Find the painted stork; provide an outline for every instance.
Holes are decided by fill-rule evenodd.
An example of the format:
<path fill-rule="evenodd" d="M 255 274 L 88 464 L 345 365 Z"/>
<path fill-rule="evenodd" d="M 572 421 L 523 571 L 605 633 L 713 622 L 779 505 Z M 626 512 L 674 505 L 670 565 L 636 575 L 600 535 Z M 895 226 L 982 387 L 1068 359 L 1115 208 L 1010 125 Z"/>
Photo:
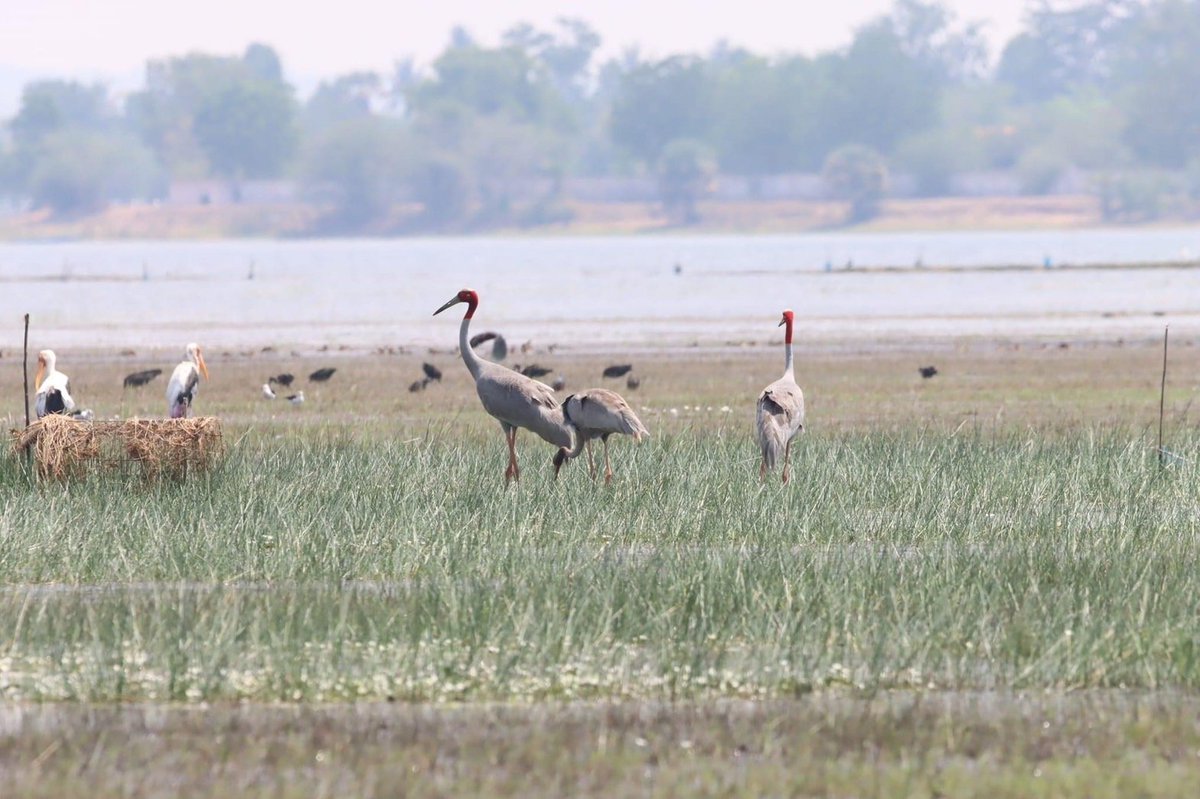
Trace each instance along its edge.
<path fill-rule="evenodd" d="M 555 399 L 553 390 L 548 386 L 505 367 L 482 359 L 474 352 L 469 343 L 469 326 L 479 303 L 479 296 L 475 291 L 465 288 L 435 311 L 436 315 L 459 303 L 467 303 L 467 309 L 460 327 L 460 352 L 463 360 L 475 382 L 477 393 L 486 411 L 500 422 L 508 446 L 509 462 L 505 472 L 506 483 L 520 477 L 515 445 L 517 430 L 523 428 L 530 430 L 557 447 L 571 448 L 574 444 L 572 430 L 564 417 L 563 409 Z"/>
<path fill-rule="evenodd" d="M 56 369 L 56 355 L 53 350 L 46 349 L 38 352 L 38 368 L 35 376 L 36 394 L 36 414 L 39 419 L 51 414 L 70 414 L 75 408 L 75 402 L 69 392 L 69 377 Z"/>
<path fill-rule="evenodd" d="M 781 378 L 767 386 L 757 398 L 756 436 L 762 455 L 760 478 L 765 479 L 767 471 L 774 468 L 782 454 L 783 459 L 782 480 L 786 485 L 790 478 L 788 463 L 791 442 L 795 435 L 804 429 L 804 396 L 794 377 L 793 354 L 792 346 L 794 315 L 793 310 L 784 310 L 779 326 L 786 326 L 785 339 L 785 371 Z"/>
<path fill-rule="evenodd" d="M 593 388 L 567 397 L 563 404 L 563 413 L 566 421 L 576 429 L 576 442 L 573 449 L 560 448 L 554 458 L 556 476 L 566 460 L 576 458 L 587 444 L 590 472 L 594 479 L 596 471 L 591 453 L 590 440 L 599 437 L 603 440 L 605 453 L 605 482 L 610 483 L 613 474 L 610 463 L 608 449 L 608 437 L 614 433 L 630 435 L 637 441 L 649 436 L 649 432 L 625 400 L 618 393 L 602 388 Z"/>
<path fill-rule="evenodd" d="M 169 381 L 166 393 L 169 418 L 187 418 L 197 392 L 201 376 L 207 380 L 209 375 L 200 346 L 193 341 L 187 345 L 184 360 L 176 366 Z"/>

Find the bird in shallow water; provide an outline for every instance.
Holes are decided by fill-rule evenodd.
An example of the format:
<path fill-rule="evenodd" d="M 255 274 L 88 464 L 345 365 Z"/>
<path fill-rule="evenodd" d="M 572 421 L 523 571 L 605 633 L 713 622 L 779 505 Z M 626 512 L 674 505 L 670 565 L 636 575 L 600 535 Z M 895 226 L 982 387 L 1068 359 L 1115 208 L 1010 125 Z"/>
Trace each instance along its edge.
<path fill-rule="evenodd" d="M 194 342 L 187 344 L 184 360 L 174 369 L 166 391 L 169 419 L 186 418 L 189 414 L 199 387 L 200 378 L 208 379 L 209 375 L 200 346 Z"/>
<path fill-rule="evenodd" d="M 56 369 L 57 357 L 53 350 L 46 349 L 38 352 L 38 368 L 35 376 L 36 396 L 36 414 L 38 419 L 54 414 L 70 414 L 75 408 L 75 402 L 70 393 L 68 376 Z"/>
<path fill-rule="evenodd" d="M 329 380 L 337 370 L 331 367 L 319 369 L 309 374 L 309 380 L 313 382 L 324 382 Z"/>
<path fill-rule="evenodd" d="M 509 459 L 505 472 L 506 483 L 520 478 L 515 446 L 517 430 L 521 428 L 529 429 L 554 446 L 562 448 L 572 448 L 575 442 L 572 428 L 565 420 L 562 409 L 549 386 L 500 365 L 481 359 L 469 345 L 469 329 L 472 318 L 479 305 L 479 296 L 474 290 L 463 289 L 433 313 L 436 315 L 459 303 L 466 303 L 467 309 L 460 326 L 459 341 L 460 354 L 475 383 L 477 393 L 486 411 L 499 421 L 507 443 Z"/>

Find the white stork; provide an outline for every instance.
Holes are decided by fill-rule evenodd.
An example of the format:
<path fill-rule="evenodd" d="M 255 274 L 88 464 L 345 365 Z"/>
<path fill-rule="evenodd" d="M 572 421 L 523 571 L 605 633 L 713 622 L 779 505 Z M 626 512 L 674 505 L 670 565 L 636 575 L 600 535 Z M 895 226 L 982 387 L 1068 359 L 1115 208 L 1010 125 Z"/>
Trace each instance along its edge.
<path fill-rule="evenodd" d="M 590 440 L 599 437 L 604 442 L 606 483 L 611 482 L 612 474 L 607 443 L 610 435 L 617 433 L 629 435 L 639 442 L 650 433 L 625 400 L 618 393 L 602 388 L 593 388 L 567 397 L 563 404 L 563 413 L 566 421 L 576 429 L 576 443 L 574 449 L 561 448 L 554 457 L 556 477 L 565 460 L 576 458 L 587 444 L 590 472 L 594 479 L 596 471 L 591 452 Z"/>
<path fill-rule="evenodd" d="M 499 421 L 506 438 L 509 454 L 509 462 L 505 472 L 506 483 L 519 477 L 515 443 L 518 428 L 529 429 L 548 442 L 558 447 L 573 447 L 572 429 L 565 420 L 562 409 L 549 386 L 500 365 L 481 359 L 470 346 L 469 328 L 472 317 L 479 304 L 479 296 L 475 291 L 465 288 L 433 313 L 436 315 L 456 304 L 464 303 L 468 306 L 460 327 L 460 354 L 475 382 L 477 393 L 486 411 Z"/>
<path fill-rule="evenodd" d="M 38 353 L 38 368 L 35 376 L 36 396 L 36 416 L 40 419 L 50 414 L 70 414 L 74 409 L 76 404 L 69 391 L 69 377 L 56 369 L 56 355 L 53 350 L 46 349 Z"/>
<path fill-rule="evenodd" d="M 187 418 L 198 390 L 198 385 L 201 378 L 208 379 L 209 375 L 200 346 L 192 341 L 187 346 L 184 360 L 176 366 L 169 381 L 166 393 L 169 418 Z"/>
<path fill-rule="evenodd" d="M 785 342 L 785 370 L 783 376 L 766 387 L 758 397 L 757 405 L 756 436 L 762 455 L 760 478 L 764 479 L 768 470 L 773 469 L 781 454 L 783 458 L 782 482 L 786 484 L 789 480 L 788 460 L 792 438 L 804 428 L 804 399 L 803 394 L 794 377 L 792 340 L 794 315 L 792 310 L 784 310 L 780 326 L 786 325 Z"/>

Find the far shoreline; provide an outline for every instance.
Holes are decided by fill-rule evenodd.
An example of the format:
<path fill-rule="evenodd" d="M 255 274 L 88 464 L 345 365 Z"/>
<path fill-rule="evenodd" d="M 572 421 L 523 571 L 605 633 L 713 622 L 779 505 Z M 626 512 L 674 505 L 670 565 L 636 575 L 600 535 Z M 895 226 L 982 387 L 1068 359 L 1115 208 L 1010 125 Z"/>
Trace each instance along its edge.
<path fill-rule="evenodd" d="M 774 201 L 700 202 L 700 221 L 687 225 L 671 224 L 654 202 L 564 203 L 572 218 L 568 222 L 531 226 L 504 225 L 483 227 L 466 224 L 435 229 L 421 227 L 413 208 L 398 208 L 389 218 L 351 230 L 329 226 L 324 210 L 311 205 L 117 205 L 92 215 L 61 219 L 41 210 L 0 217 L 0 243 L 55 243 L 104 240 L 298 240 L 378 238 L 511 237 L 583 237 L 685 235 L 691 236 L 870 233 L 937 233 L 1090 229 L 1146 229 L 1200 226 L 1200 218 L 1168 217 L 1146 221 L 1116 221 L 1103 218 L 1097 198 L 1083 194 L 1076 196 L 894 199 L 884 202 L 880 216 L 861 224 L 845 225 L 845 204 L 836 201 Z"/>

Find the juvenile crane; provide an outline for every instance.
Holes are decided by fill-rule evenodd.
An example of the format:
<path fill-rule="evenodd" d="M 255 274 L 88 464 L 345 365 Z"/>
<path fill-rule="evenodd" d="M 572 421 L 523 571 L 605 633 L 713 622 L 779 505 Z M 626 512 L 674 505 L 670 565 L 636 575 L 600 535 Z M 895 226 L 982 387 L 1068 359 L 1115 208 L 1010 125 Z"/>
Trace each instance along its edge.
<path fill-rule="evenodd" d="M 594 388 L 569 396 L 563 403 L 563 414 L 568 424 L 574 427 L 576 432 L 576 442 L 573 449 L 560 448 L 553 460 L 556 476 L 565 461 L 579 456 L 586 444 L 589 458 L 589 471 L 594 479 L 596 472 L 590 445 L 591 440 L 598 437 L 603 441 L 605 458 L 605 482 L 610 484 L 613 474 L 609 460 L 608 437 L 615 433 L 629 435 L 639 442 L 650 433 L 625 400 L 618 393 L 602 388 Z"/>
<path fill-rule="evenodd" d="M 519 428 L 529 429 L 551 444 L 563 448 L 572 448 L 574 441 L 571 428 L 565 420 L 562 407 L 558 404 L 550 387 L 498 364 L 481 359 L 470 346 L 469 328 L 473 315 L 479 304 L 479 296 L 474 290 L 463 289 L 433 313 L 436 315 L 459 303 L 467 303 L 467 309 L 460 327 L 460 352 L 463 360 L 475 382 L 477 393 L 486 411 L 500 422 L 508 446 L 509 462 L 505 472 L 506 483 L 520 478 L 515 446 L 516 434 Z"/>
<path fill-rule="evenodd" d="M 200 346 L 193 341 L 187 345 L 184 360 L 176 366 L 169 381 L 166 393 L 169 419 L 185 418 L 189 415 L 191 407 L 197 393 L 201 376 L 207 380 L 209 375 Z"/>
<path fill-rule="evenodd" d="M 40 419 L 50 414 L 69 414 L 75 409 L 75 402 L 69 392 L 69 377 L 56 369 L 56 355 L 53 350 L 46 349 L 38 352 L 38 368 L 35 376 L 36 394 L 36 416 Z"/>
<path fill-rule="evenodd" d="M 794 315 L 792 310 L 784 310 L 780 326 L 786 326 L 785 339 L 785 368 L 783 376 L 766 387 L 759 396 L 757 401 L 756 438 L 762 454 L 760 478 L 765 479 L 767 471 L 774 468 L 781 455 L 783 459 L 782 480 L 786 485 L 790 478 L 788 462 L 792 438 L 804 428 L 804 396 L 794 377 L 793 354 L 792 344 Z"/>

